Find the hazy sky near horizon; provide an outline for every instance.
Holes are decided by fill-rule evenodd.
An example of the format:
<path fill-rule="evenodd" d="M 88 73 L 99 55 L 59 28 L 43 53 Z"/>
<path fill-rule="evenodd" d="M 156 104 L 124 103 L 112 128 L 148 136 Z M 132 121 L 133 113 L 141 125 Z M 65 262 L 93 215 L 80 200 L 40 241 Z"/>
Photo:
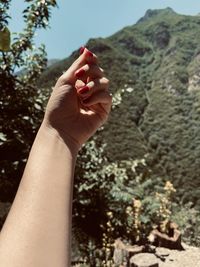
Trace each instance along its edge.
<path fill-rule="evenodd" d="M 189 15 L 195 15 L 200 13 L 200 0 L 122 0 L 84 0 L 57 0 L 58 8 L 53 8 L 50 23 L 50 29 L 44 30 L 39 30 L 35 39 L 37 45 L 43 43 L 45 44 L 49 59 L 56 58 L 64 58 L 70 55 L 75 50 L 86 43 L 91 38 L 110 36 L 124 27 L 129 25 L 133 25 L 140 18 L 144 15 L 147 9 L 159 9 L 169 7 L 173 8 L 177 13 Z M 10 22 L 10 28 L 12 32 L 17 32 L 23 30 L 22 10 L 26 5 L 23 0 L 13 0 L 11 9 L 10 11 L 12 19 Z"/>

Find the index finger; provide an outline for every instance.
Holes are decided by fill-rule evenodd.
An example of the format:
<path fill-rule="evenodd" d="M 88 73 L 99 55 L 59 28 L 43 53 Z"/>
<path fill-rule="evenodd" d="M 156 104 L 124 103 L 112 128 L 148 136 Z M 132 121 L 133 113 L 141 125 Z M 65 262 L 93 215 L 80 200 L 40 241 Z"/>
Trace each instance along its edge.
<path fill-rule="evenodd" d="M 74 61 L 74 62 L 69 68 L 59 79 L 59 83 L 62 83 L 59 85 L 65 85 L 63 84 L 69 83 L 73 85 L 74 85 L 76 81 L 75 72 L 79 69 L 86 64 L 98 64 L 98 61 L 97 56 L 86 48 L 85 48 L 83 52 L 79 57 L 78 59 Z"/>

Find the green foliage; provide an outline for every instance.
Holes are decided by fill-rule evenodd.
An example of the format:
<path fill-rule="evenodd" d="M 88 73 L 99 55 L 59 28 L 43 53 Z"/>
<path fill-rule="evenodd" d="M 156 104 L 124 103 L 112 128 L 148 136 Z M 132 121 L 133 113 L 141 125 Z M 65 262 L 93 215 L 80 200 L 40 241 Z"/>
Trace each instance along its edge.
<path fill-rule="evenodd" d="M 8 19 L 11 17 L 8 15 L 8 11 L 10 4 L 11 0 L 2 0 L 0 4 L 0 30 L 3 30 L 6 25 L 8 24 Z"/>
<path fill-rule="evenodd" d="M 27 29 L 32 29 L 45 28 L 48 26 L 49 18 L 51 14 L 51 10 L 50 7 L 54 7 L 58 4 L 56 4 L 56 0 L 32 0 L 24 0 L 29 3 L 28 7 L 23 11 L 23 14 L 24 20 L 27 26 Z"/>
<path fill-rule="evenodd" d="M 10 18 L 8 14 L 9 8 L 11 1 L 3 0 L 0 4 L 0 84 L 1 96 L 0 100 L 1 108 L 1 115 L 0 122 L 1 126 L 0 143 L 0 159 L 1 167 L 0 190 L 0 200 L 11 202 L 14 197 L 28 156 L 29 150 L 41 121 L 43 116 L 44 105 L 46 97 L 41 88 L 37 88 L 36 81 L 46 67 L 47 62 L 45 49 L 43 45 L 34 49 L 34 33 L 40 28 L 46 28 L 50 17 L 51 8 L 56 6 L 56 1 L 44 0 L 39 1 L 31 0 L 27 1 L 27 7 L 23 12 L 25 27 L 23 32 L 13 34 L 12 43 L 10 45 L 10 33 L 7 27 Z"/>
<path fill-rule="evenodd" d="M 179 204 L 174 205 L 174 210 L 172 218 L 172 220 L 178 224 L 182 233 L 182 237 L 183 241 L 189 244 L 199 247 L 200 245 L 200 211 L 194 208 L 192 203 L 188 203 L 184 205 L 177 205 Z"/>

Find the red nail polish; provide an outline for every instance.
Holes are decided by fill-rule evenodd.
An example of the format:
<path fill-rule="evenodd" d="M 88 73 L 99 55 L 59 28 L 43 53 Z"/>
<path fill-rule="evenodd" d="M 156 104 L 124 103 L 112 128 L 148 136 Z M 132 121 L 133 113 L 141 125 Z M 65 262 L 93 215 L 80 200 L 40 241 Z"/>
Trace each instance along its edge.
<path fill-rule="evenodd" d="M 82 77 L 85 73 L 85 70 L 83 69 L 81 69 L 75 73 L 75 76 L 78 78 Z"/>
<path fill-rule="evenodd" d="M 91 89 L 87 86 L 85 86 L 81 88 L 78 90 L 78 93 L 83 94 L 85 94 Z"/>
<path fill-rule="evenodd" d="M 84 62 L 89 65 L 90 65 L 92 64 L 93 63 L 87 60 Z"/>
<path fill-rule="evenodd" d="M 91 57 L 93 57 L 93 53 L 92 52 L 88 50 L 86 53 L 86 56 Z"/>
<path fill-rule="evenodd" d="M 79 51 L 80 55 L 83 54 L 83 53 L 85 49 L 86 48 L 82 46 Z"/>

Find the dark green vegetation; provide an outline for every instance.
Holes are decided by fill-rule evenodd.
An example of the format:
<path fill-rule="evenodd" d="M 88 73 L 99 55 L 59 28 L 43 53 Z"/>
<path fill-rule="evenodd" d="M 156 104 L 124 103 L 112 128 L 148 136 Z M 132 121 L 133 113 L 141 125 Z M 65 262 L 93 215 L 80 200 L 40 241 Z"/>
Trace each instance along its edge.
<path fill-rule="evenodd" d="M 99 56 L 100 62 L 111 82 L 110 88 L 115 100 L 119 97 L 119 102 L 112 111 L 109 120 L 105 126 L 103 131 L 99 131 L 96 135 L 83 149 L 78 158 L 75 179 L 74 202 L 74 211 L 75 233 L 86 254 L 91 251 L 91 239 L 87 250 L 88 235 L 102 239 L 102 232 L 106 233 L 107 212 L 111 211 L 114 215 L 112 222 L 114 229 L 113 237 L 126 235 L 127 223 L 126 207 L 132 204 L 132 197 L 140 199 L 145 207 L 142 222 L 146 226 L 151 226 L 156 208 L 150 205 L 154 198 L 155 192 L 159 192 L 167 180 L 171 180 L 176 190 L 174 199 L 175 220 L 179 222 L 186 235 L 186 241 L 200 244 L 196 237 L 200 232 L 198 228 L 198 220 L 200 204 L 200 72 L 200 16 L 189 16 L 179 15 L 169 8 L 163 10 L 147 11 L 146 15 L 135 25 L 127 27 L 108 38 L 90 39 L 86 46 Z M 20 126 L 22 134 L 17 134 L 16 143 L 13 134 L 13 127 L 9 132 L 13 143 L 9 146 L 9 140 L 4 140 L 7 129 L 1 137 L 3 145 L 3 156 L 8 154 L 9 158 L 2 158 L 2 163 L 5 167 L 0 180 L 0 201 L 5 202 L 12 201 L 22 174 L 24 163 L 26 157 L 35 132 L 30 136 L 30 128 L 37 130 L 38 122 L 29 120 L 27 124 L 32 124 L 26 134 L 26 125 Z M 37 103 L 42 106 L 59 76 L 79 56 L 76 50 L 70 57 L 54 64 L 44 71 L 37 85 L 39 94 Z M 38 114 L 38 118 L 42 118 L 42 110 L 36 105 L 31 112 Z M 131 170 L 136 159 L 145 159 L 145 164 L 136 164 L 136 170 Z M 24 121 L 21 115 L 14 118 L 12 123 Z M 26 105 L 31 104 L 34 98 L 26 98 L 31 100 Z M 5 129 L 10 127 L 4 120 Z M 6 214 L 7 208 L 6 204 L 4 208 Z M 15 114 L 20 115 L 19 110 Z M 183 204 L 184 208 L 180 209 Z"/>

